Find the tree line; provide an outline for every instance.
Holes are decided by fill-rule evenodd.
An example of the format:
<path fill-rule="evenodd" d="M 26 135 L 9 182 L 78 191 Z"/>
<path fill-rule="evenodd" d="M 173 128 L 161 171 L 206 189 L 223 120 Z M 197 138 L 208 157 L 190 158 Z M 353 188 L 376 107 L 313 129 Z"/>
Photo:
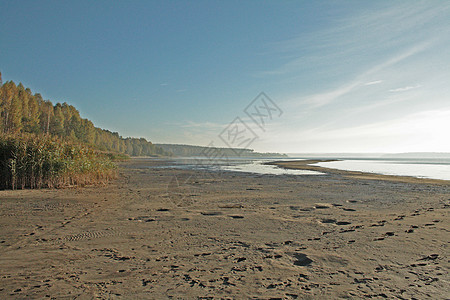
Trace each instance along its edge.
<path fill-rule="evenodd" d="M 221 158 L 223 159 L 235 157 L 245 157 L 249 158 L 266 157 L 287 157 L 287 155 L 278 153 L 264 153 L 256 152 L 252 149 L 236 148 L 210 147 L 196 146 L 191 145 L 175 144 L 154 144 L 159 147 L 160 147 L 164 150 L 171 153 L 176 156 L 185 157 L 205 157 L 213 159 L 217 159 Z"/>
<path fill-rule="evenodd" d="M 155 145 L 143 138 L 123 138 L 118 133 L 96 127 L 90 120 L 81 117 L 79 111 L 73 106 L 66 103 L 57 103 L 54 105 L 50 100 L 44 100 L 40 93 L 33 93 L 29 88 L 25 88 L 20 82 L 17 86 L 13 81 L 8 81 L 0 86 L 0 133 L 8 135 L 16 135 L 26 133 L 41 136 L 52 136 L 61 138 L 72 142 L 81 143 L 95 148 L 102 151 L 123 153 L 132 156 L 168 156 L 172 154 Z"/>

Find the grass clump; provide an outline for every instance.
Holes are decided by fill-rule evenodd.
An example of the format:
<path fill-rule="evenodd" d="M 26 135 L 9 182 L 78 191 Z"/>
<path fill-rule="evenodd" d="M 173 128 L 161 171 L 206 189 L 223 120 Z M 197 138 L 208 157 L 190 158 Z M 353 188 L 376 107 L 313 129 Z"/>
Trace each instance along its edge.
<path fill-rule="evenodd" d="M 29 135 L 10 135 L 0 134 L 0 189 L 13 189 L 55 187 L 104 183 L 111 179 L 116 177 L 116 166 L 107 155 L 95 151 L 90 148 L 65 141 L 53 137 Z"/>

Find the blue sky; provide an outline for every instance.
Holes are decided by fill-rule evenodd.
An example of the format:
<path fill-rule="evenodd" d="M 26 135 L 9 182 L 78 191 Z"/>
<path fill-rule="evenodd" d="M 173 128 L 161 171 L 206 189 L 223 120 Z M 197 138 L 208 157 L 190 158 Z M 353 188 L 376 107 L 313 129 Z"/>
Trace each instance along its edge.
<path fill-rule="evenodd" d="M 124 136 L 142 136 L 154 142 L 223 145 L 218 134 L 238 116 L 260 137 L 250 147 L 260 151 L 297 152 L 375 152 L 450 151 L 450 2 L 444 1 L 18 1 L 0 1 L 0 68 L 4 80 L 20 82 L 54 102 L 67 102 L 75 106 L 98 126 L 118 132 Z M 258 128 L 244 113 L 245 107 L 263 90 L 284 113 L 268 121 L 264 129 Z"/>

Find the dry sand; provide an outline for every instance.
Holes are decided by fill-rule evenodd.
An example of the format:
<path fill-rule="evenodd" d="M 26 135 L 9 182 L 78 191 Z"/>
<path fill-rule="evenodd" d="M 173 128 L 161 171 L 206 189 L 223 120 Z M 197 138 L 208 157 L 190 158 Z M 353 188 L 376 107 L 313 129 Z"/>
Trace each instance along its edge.
<path fill-rule="evenodd" d="M 123 164 L 119 180 L 106 186 L 56 190 L 0 191 L 0 298 L 135 298 L 158 299 L 164 298 L 201 299 L 209 298 L 298 299 L 306 298 L 319 299 L 353 298 L 450 299 L 449 278 L 449 232 L 450 184 L 445 181 L 429 181 L 404 178 L 382 178 L 365 174 L 320 170 L 329 173 L 321 176 L 263 175 L 227 172 L 219 174 L 161 168 L 149 169 L 150 165 L 164 165 L 165 161 L 133 160 Z"/>

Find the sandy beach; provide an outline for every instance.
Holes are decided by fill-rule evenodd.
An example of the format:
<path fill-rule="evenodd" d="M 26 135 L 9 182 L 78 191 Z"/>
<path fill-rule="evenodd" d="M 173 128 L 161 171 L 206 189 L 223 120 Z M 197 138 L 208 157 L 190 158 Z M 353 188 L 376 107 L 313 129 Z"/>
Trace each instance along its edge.
<path fill-rule="evenodd" d="M 449 271 L 450 182 L 350 172 L 308 166 L 304 163 L 282 162 L 281 167 L 310 169 L 327 173 L 313 176 L 265 175 L 231 172 L 215 173 L 167 168 L 164 160 L 133 159 L 120 165 L 119 179 L 105 186 L 92 186 L 74 189 L 0 191 L 0 299 L 46 298 L 85 299 L 97 298 L 186 299 L 330 299 L 347 298 L 450 299 Z"/>

